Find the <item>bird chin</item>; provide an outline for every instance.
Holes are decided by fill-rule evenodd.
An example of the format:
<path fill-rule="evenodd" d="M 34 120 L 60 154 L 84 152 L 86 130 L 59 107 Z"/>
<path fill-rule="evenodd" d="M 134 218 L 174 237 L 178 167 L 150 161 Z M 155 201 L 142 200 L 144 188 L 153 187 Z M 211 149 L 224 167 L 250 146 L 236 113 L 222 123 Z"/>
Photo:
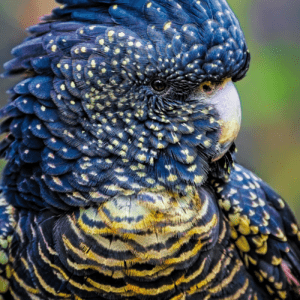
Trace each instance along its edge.
<path fill-rule="evenodd" d="M 223 157 L 223 156 L 229 149 L 232 144 L 236 138 L 239 132 L 241 124 L 241 108 L 239 96 L 237 91 L 231 79 L 227 79 L 220 84 L 217 88 L 215 92 L 211 95 L 205 97 L 204 102 L 208 105 L 212 105 L 216 110 L 218 114 L 220 127 L 220 131 L 218 143 L 219 143 L 219 148 L 216 154 L 212 159 L 212 161 L 216 161 Z M 203 102 L 203 92 L 201 96 Z"/>

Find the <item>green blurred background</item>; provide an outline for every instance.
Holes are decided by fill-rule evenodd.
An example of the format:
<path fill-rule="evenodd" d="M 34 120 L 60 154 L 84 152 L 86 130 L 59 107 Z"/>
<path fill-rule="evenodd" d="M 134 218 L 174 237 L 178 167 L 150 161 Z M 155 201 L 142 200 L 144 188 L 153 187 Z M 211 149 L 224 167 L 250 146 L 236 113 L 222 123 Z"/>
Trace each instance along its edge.
<path fill-rule="evenodd" d="M 239 162 L 256 173 L 277 190 L 291 206 L 300 221 L 300 100 L 300 1 L 264 0 L 227 0 L 236 14 L 244 31 L 252 57 L 250 69 L 246 78 L 236 84 L 242 101 L 243 117 L 242 129 L 237 141 Z M 0 7 L 0 72 L 3 71 L 2 64 L 11 58 L 9 50 L 26 36 L 24 30 L 28 26 L 35 24 L 40 16 L 49 13 L 56 4 L 49 0 L 1 0 Z M 5 92 L 16 81 L 10 80 L 0 80 L 1 107 L 5 104 L 8 98 Z"/>

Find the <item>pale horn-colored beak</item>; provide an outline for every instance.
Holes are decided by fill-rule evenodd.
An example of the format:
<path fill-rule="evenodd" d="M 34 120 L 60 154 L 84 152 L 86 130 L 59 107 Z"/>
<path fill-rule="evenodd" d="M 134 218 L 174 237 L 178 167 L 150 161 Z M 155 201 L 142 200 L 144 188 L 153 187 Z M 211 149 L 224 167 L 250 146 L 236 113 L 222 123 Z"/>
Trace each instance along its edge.
<path fill-rule="evenodd" d="M 237 91 L 231 79 L 227 79 L 218 85 L 215 85 L 214 89 L 211 94 L 206 93 L 204 98 L 204 93 L 200 91 L 201 95 L 201 102 L 205 103 L 209 106 L 213 106 L 217 112 L 219 116 L 219 123 L 221 128 L 219 136 L 219 146 L 218 153 L 212 159 L 212 161 L 216 161 L 220 159 L 229 149 L 232 144 L 236 138 L 240 129 L 241 123 L 241 108 L 239 96 Z"/>

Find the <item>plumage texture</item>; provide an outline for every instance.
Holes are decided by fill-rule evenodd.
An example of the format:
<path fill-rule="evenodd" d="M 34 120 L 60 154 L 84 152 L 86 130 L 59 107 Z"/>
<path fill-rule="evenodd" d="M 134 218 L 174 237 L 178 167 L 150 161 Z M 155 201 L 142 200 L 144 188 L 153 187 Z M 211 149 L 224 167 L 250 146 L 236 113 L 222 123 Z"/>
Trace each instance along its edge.
<path fill-rule="evenodd" d="M 30 36 L 12 51 L 15 58 L 5 64 L 6 76 L 24 74 L 24 79 L 12 89 L 10 103 L 0 111 L 3 139 L 0 145 L 0 153 L 7 161 L 2 178 L 2 197 L 0 203 L 0 299 L 173 299 L 299 299 L 300 277 L 299 229 L 293 214 L 282 199 L 259 178 L 234 162 L 235 147 L 231 130 L 226 137 L 219 108 L 208 101 L 230 78 L 234 81 L 242 79 L 248 70 L 250 57 L 240 25 L 225 0 L 186 1 L 180 0 L 131 1 L 127 0 L 60 0 L 62 7 L 56 9 L 38 25 L 29 28 Z"/>

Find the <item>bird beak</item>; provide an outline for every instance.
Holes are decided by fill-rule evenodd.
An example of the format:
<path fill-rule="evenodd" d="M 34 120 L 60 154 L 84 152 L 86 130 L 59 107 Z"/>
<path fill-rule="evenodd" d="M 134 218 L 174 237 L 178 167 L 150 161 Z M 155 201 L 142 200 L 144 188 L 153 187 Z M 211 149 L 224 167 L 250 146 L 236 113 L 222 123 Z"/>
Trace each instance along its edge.
<path fill-rule="evenodd" d="M 203 92 L 201 92 L 201 99 L 209 106 L 213 106 L 217 112 L 219 117 L 219 123 L 221 128 L 219 136 L 219 148 L 217 153 L 212 159 L 212 161 L 216 161 L 220 159 L 229 149 L 232 144 L 236 138 L 240 129 L 241 123 L 241 108 L 239 96 L 237 91 L 231 79 L 227 79 L 220 84 L 216 86 L 214 91 L 203 99 Z"/>

